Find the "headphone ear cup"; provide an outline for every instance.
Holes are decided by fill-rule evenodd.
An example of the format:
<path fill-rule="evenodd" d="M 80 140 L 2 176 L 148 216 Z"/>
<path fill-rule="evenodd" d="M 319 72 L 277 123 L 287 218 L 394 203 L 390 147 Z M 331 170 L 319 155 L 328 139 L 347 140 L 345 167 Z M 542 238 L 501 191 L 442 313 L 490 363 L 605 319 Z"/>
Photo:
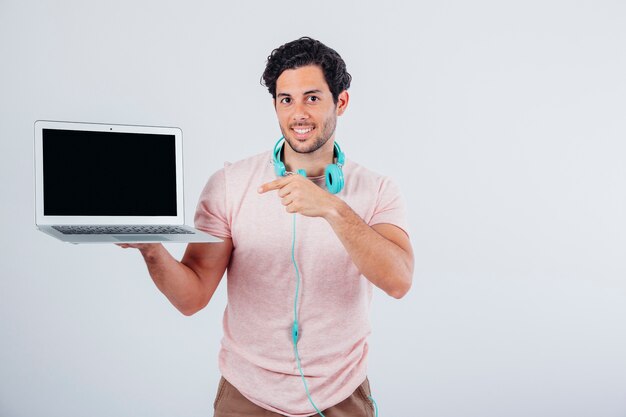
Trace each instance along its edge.
<path fill-rule="evenodd" d="M 286 168 L 284 164 L 280 159 L 280 156 L 283 146 L 284 136 L 280 136 L 282 137 L 276 142 L 272 155 L 272 160 L 274 168 L 275 173 L 278 177 L 282 177 L 286 175 Z"/>
<path fill-rule="evenodd" d="M 280 177 L 285 176 L 286 170 L 286 168 L 283 162 L 281 161 L 275 161 L 274 165 L 274 169 L 277 176 Z"/>
<path fill-rule="evenodd" d="M 344 177 L 341 168 L 335 164 L 328 164 L 325 169 L 326 187 L 330 193 L 335 194 L 339 193 L 344 187 Z"/>

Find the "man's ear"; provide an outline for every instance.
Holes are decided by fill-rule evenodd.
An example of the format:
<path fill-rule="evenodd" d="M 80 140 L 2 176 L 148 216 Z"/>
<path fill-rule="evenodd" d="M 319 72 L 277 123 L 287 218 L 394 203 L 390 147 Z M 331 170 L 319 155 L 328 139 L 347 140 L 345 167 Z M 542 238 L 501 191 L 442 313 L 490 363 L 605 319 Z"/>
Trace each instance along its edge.
<path fill-rule="evenodd" d="M 336 107 L 336 112 L 337 116 L 341 116 L 345 111 L 347 108 L 349 101 L 349 94 L 347 90 L 344 90 L 338 95 Z"/>

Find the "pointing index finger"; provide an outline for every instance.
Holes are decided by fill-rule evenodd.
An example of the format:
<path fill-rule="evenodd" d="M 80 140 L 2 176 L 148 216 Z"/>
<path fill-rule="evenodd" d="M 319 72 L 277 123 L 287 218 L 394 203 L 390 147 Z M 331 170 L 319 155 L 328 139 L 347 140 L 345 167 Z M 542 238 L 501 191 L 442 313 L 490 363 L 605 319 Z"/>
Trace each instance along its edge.
<path fill-rule="evenodd" d="M 284 178 L 280 178 L 273 181 L 264 184 L 259 187 L 257 191 L 262 194 L 268 191 L 276 190 L 281 188 L 283 186 L 282 181 L 283 183 Z"/>

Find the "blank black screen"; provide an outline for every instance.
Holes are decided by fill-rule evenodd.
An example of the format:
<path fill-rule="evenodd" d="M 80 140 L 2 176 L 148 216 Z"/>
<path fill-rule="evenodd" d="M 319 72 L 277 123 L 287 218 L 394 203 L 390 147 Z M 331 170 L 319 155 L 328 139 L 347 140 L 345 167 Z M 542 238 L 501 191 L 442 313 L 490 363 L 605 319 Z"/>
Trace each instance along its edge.
<path fill-rule="evenodd" d="M 45 215 L 92 216 L 176 216 L 176 160 L 174 135 L 61 130 L 57 129 L 43 129 L 42 135 L 43 155 L 43 198 Z"/>

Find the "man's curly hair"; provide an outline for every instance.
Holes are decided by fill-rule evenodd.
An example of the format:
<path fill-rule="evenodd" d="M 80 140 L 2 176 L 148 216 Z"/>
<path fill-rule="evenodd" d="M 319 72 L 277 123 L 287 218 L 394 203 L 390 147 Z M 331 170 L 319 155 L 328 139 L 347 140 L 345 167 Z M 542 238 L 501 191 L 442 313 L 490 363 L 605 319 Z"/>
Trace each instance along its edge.
<path fill-rule="evenodd" d="M 284 70 L 298 68 L 309 65 L 318 65 L 322 70 L 326 81 L 332 94 L 335 105 L 340 93 L 349 88 L 352 77 L 347 71 L 345 63 L 339 54 L 319 41 L 308 37 L 302 37 L 283 45 L 273 50 L 268 58 L 265 70 L 261 79 L 261 84 L 267 87 L 272 97 L 276 100 L 276 83 L 278 78 Z"/>

